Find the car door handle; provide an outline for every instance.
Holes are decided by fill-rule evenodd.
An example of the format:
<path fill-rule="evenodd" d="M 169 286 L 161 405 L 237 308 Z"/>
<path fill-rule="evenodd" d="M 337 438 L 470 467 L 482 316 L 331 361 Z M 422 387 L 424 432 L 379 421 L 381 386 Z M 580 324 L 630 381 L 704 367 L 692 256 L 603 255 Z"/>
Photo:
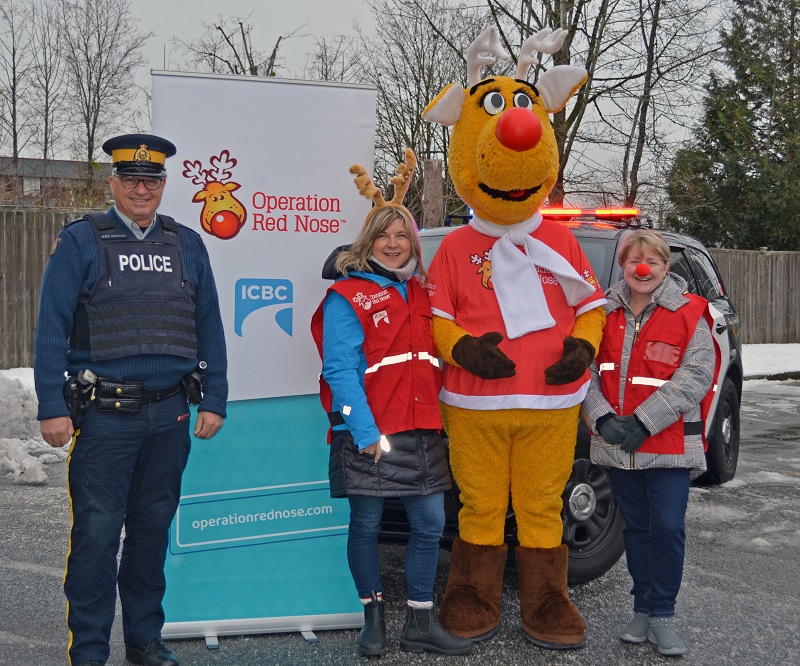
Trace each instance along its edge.
<path fill-rule="evenodd" d="M 727 324 L 718 323 L 715 328 L 716 332 L 720 334 L 727 330 Z"/>

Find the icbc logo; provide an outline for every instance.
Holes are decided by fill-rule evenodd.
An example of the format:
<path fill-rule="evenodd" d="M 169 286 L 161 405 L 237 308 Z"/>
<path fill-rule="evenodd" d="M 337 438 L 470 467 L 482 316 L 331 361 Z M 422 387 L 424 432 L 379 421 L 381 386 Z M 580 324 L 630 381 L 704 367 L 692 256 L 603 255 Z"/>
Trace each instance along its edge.
<path fill-rule="evenodd" d="M 243 336 L 242 326 L 246 318 L 254 312 L 263 308 L 273 307 L 275 320 L 278 325 L 287 335 L 292 336 L 292 323 L 293 285 L 290 280 L 279 279 L 244 278 L 237 281 L 235 287 L 235 317 L 234 328 L 236 335 Z"/>
<path fill-rule="evenodd" d="M 237 165 L 237 159 L 230 157 L 229 150 L 222 150 L 218 156 L 212 156 L 209 160 L 211 167 L 204 170 L 201 161 L 184 161 L 183 176 L 196 185 L 202 185 L 203 189 L 195 193 L 192 202 L 204 202 L 200 215 L 202 229 L 211 235 L 224 240 L 231 239 L 239 233 L 247 218 L 247 212 L 243 205 L 232 193 L 240 187 L 238 183 L 230 181 L 232 175 L 231 170 Z"/>

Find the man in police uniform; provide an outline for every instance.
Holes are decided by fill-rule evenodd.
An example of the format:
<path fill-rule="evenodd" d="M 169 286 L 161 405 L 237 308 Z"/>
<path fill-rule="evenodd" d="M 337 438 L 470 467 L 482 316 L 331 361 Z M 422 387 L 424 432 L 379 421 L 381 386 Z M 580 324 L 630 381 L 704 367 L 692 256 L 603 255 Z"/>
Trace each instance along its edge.
<path fill-rule="evenodd" d="M 102 145 L 114 164 L 109 182 L 115 205 L 105 214 L 90 214 L 65 226 L 56 239 L 44 274 L 35 340 L 34 369 L 42 436 L 53 448 L 71 444 L 67 473 L 72 519 L 64 588 L 67 599 L 68 653 L 71 666 L 104 665 L 110 654 L 109 641 L 119 587 L 127 661 L 148 666 L 173 666 L 179 662 L 161 639 L 165 583 L 164 568 L 169 528 L 179 503 L 181 479 L 190 449 L 188 401 L 199 405 L 193 432 L 198 439 L 212 438 L 224 423 L 228 388 L 226 350 L 217 293 L 207 252 L 200 235 L 157 212 L 166 182 L 165 160 L 177 151 L 171 142 L 153 135 L 138 134 L 115 137 Z M 123 525 L 125 537 L 118 571 L 116 557 Z"/>

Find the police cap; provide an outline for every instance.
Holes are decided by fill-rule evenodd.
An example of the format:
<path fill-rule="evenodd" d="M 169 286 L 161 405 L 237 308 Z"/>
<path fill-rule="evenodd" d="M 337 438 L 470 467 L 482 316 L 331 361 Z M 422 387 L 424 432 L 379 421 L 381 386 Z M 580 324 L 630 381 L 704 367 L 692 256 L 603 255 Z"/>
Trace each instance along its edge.
<path fill-rule="evenodd" d="M 146 134 L 128 134 L 115 137 L 106 141 L 102 147 L 104 152 L 111 156 L 114 173 L 118 175 L 144 175 L 158 177 L 166 177 L 165 159 L 175 154 L 177 149 L 170 141 L 154 135 Z"/>

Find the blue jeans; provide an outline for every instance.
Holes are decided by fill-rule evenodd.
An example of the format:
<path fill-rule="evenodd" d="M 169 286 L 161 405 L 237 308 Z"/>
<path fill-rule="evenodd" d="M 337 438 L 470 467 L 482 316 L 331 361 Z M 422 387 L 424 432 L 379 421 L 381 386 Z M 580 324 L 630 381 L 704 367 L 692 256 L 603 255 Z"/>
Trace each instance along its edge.
<path fill-rule="evenodd" d="M 634 612 L 646 614 L 652 617 L 673 617 L 676 598 L 681 585 L 685 550 L 685 515 L 688 501 L 690 474 L 689 469 L 669 469 L 627 470 L 609 468 L 613 494 L 625 519 L 624 539 L 628 569 L 633 581 Z"/>
<path fill-rule="evenodd" d="M 438 564 L 439 544 L 445 522 L 444 493 L 401 497 L 410 523 L 411 533 L 406 549 L 404 566 L 408 600 L 427 602 L 433 600 L 433 586 Z M 371 596 L 371 591 L 382 592 L 378 546 L 378 537 L 384 502 L 383 497 L 357 495 L 348 497 L 351 513 L 348 536 L 347 555 L 352 576 L 360 598 L 365 599 Z"/>

